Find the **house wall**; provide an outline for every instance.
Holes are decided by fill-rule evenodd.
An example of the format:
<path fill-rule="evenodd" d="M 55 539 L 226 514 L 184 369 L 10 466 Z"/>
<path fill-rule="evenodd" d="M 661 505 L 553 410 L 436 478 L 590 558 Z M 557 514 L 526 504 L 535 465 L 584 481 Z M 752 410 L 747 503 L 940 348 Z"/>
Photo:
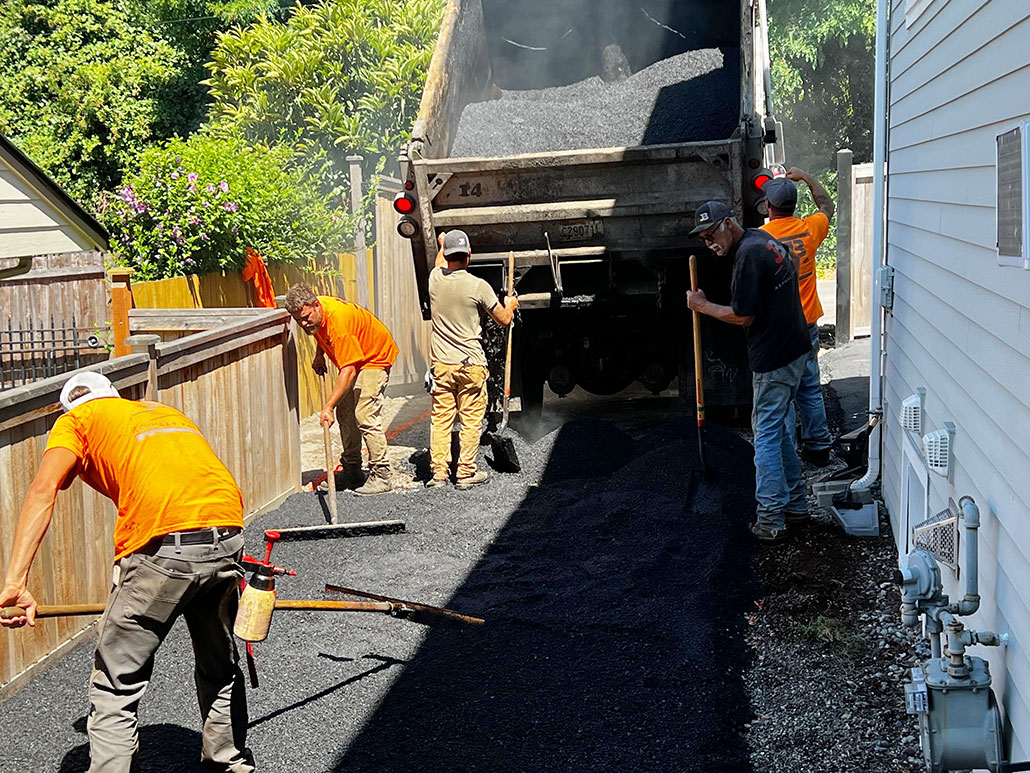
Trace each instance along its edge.
<path fill-rule="evenodd" d="M 981 510 L 979 581 L 983 604 L 969 627 L 1010 632 L 1013 641 L 1007 650 L 977 647 L 975 653 L 988 658 L 1012 736 L 1012 760 L 1030 759 L 1030 445 L 1030 270 L 999 266 L 996 245 L 996 137 L 1030 116 L 1029 3 L 1013 0 L 891 0 L 887 261 L 896 270 L 894 307 L 887 316 L 883 492 L 902 555 L 906 552 L 911 526 L 965 495 L 973 496 Z M 900 402 L 919 387 L 927 389 L 922 433 L 955 423 L 954 483 L 924 468 L 920 438 L 899 427 Z M 963 578 L 945 568 L 946 593 L 961 597 Z M 924 483 L 927 501 L 919 501 Z"/>
<path fill-rule="evenodd" d="M 4 159 L 0 157 L 0 259 L 5 258 L 91 250 L 97 247 L 94 241 L 81 232 Z"/>

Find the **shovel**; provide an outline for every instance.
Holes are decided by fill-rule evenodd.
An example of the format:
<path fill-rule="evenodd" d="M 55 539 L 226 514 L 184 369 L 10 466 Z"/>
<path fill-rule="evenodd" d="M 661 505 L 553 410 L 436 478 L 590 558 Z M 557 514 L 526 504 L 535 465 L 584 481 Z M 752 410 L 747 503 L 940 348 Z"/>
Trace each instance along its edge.
<path fill-rule="evenodd" d="M 513 343 L 512 328 L 514 324 L 514 318 L 507 328 L 507 342 L 504 373 L 504 390 L 502 398 L 502 421 L 495 433 L 491 433 L 488 437 L 493 455 L 493 464 L 498 471 L 516 473 L 521 472 L 521 466 L 512 437 L 506 433 L 509 419 L 509 410 L 512 350 Z M 507 288 L 509 297 L 514 294 L 514 253 L 509 251 Z"/>

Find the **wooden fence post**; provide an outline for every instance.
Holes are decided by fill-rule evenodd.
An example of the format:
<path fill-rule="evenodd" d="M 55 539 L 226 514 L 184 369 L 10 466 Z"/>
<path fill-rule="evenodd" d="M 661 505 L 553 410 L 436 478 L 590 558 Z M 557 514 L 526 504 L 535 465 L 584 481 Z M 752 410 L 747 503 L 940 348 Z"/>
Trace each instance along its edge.
<path fill-rule="evenodd" d="M 113 357 L 119 357 L 131 353 L 130 347 L 125 344 L 125 339 L 130 335 L 129 322 L 129 310 L 133 307 L 130 280 L 134 269 L 123 267 L 113 267 L 107 272 L 111 283 L 111 301 Z"/>
<path fill-rule="evenodd" d="M 362 192 L 363 184 L 361 164 L 364 160 L 362 155 L 353 155 L 345 157 L 350 166 L 350 204 L 351 212 L 357 216 L 354 235 L 355 247 L 355 258 L 357 289 L 357 303 L 362 306 L 374 312 L 374 306 L 370 287 L 365 234 L 365 224 L 362 206 Z"/>
<path fill-rule="evenodd" d="M 836 231 L 837 235 L 836 252 L 836 303 L 835 342 L 838 346 L 849 342 L 852 337 L 851 312 L 852 276 L 852 244 L 853 176 L 852 172 L 853 154 L 850 149 L 842 149 L 837 152 L 837 201 L 836 214 L 837 218 Z"/>
<path fill-rule="evenodd" d="M 136 334 L 126 338 L 124 342 L 130 349 L 132 353 L 145 353 L 149 356 L 147 385 L 145 391 L 144 399 L 151 401 L 156 401 L 158 395 L 157 346 L 161 341 L 160 336 L 153 334 Z"/>

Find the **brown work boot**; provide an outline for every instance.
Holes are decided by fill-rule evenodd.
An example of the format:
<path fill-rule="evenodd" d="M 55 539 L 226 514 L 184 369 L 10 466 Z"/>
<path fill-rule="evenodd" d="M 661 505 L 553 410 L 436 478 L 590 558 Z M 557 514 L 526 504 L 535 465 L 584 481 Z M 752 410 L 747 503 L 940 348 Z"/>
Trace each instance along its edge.
<path fill-rule="evenodd" d="M 392 490 L 389 467 L 384 465 L 379 467 L 373 468 L 364 484 L 359 488 L 355 489 L 354 493 L 358 495 L 374 495 L 388 492 Z"/>
<path fill-rule="evenodd" d="M 488 482 L 489 476 L 485 470 L 479 470 L 471 476 L 457 479 L 455 486 L 456 490 L 466 490 L 476 485 L 482 484 Z"/>

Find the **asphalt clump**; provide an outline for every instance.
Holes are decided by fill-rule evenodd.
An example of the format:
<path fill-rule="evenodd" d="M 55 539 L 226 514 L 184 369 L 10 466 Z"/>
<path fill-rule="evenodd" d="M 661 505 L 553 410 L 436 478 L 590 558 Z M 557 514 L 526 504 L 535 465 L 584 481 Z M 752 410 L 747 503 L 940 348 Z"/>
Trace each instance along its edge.
<path fill-rule="evenodd" d="M 739 48 L 709 48 L 690 51 L 658 61 L 621 81 L 607 82 L 596 76 L 568 85 L 521 91 L 502 91 L 499 99 L 468 104 L 460 117 L 450 155 L 458 157 L 510 155 L 523 153 L 718 140 L 729 138 L 739 122 L 740 75 Z"/>

